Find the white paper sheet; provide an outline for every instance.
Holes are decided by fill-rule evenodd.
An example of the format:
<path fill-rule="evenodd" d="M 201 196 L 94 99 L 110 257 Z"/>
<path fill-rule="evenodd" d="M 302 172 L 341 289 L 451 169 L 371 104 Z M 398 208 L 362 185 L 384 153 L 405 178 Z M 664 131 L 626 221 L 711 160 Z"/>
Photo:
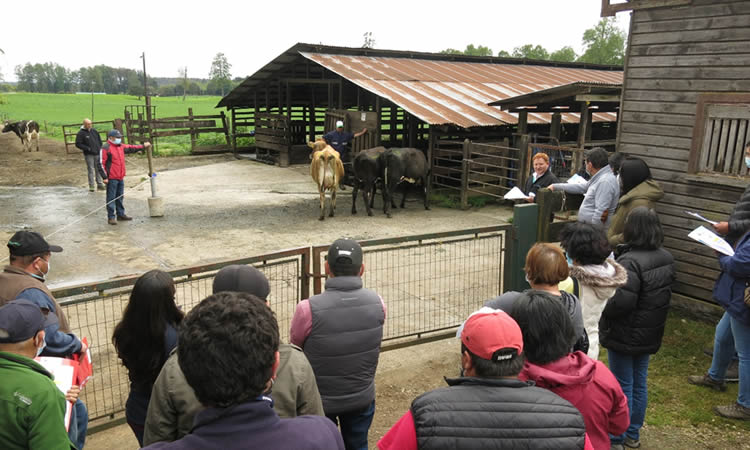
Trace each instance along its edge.
<path fill-rule="evenodd" d="M 567 181 L 567 183 L 572 184 L 586 184 L 588 181 L 584 179 L 584 178 L 577 174 L 572 175 Z"/>
<path fill-rule="evenodd" d="M 524 194 L 517 186 L 512 188 L 509 192 L 505 194 L 503 198 L 507 200 L 524 200 L 528 198 L 528 195 Z"/>
<path fill-rule="evenodd" d="M 730 244 L 720 237 L 703 226 L 700 226 L 687 235 L 689 237 L 719 252 L 729 256 L 734 256 L 734 251 Z"/>
<path fill-rule="evenodd" d="M 70 390 L 73 384 L 75 375 L 75 366 L 72 364 L 78 364 L 70 360 L 57 357 L 38 357 L 34 359 L 54 376 L 54 383 L 64 395 Z M 72 411 L 72 403 L 66 400 L 66 409 L 64 421 L 67 431 L 69 429 Z"/>
<path fill-rule="evenodd" d="M 710 220 L 704 217 L 698 213 L 685 210 L 685 213 L 691 216 L 700 220 L 708 223 L 712 225 L 716 225 L 718 222 Z"/>

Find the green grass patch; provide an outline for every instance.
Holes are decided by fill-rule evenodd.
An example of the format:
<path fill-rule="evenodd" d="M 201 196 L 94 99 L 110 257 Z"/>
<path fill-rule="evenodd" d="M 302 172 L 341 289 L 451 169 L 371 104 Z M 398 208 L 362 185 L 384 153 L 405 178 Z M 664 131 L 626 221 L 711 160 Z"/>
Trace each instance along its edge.
<path fill-rule="evenodd" d="M 721 418 L 713 412 L 713 407 L 719 405 L 728 405 L 736 402 L 738 390 L 738 383 L 729 383 L 727 391 L 722 393 L 706 388 L 687 384 L 687 376 L 705 374 L 710 366 L 712 360 L 701 351 L 704 347 L 712 345 L 714 336 L 715 324 L 692 320 L 674 312 L 669 314 L 662 346 L 658 353 L 651 356 L 648 378 L 648 407 L 646 415 L 646 423 L 650 426 L 674 426 L 684 428 L 705 425 L 721 429 L 744 430 L 750 431 L 750 422 L 745 422 Z M 607 363 L 606 350 L 602 350 L 601 359 Z"/>
<path fill-rule="evenodd" d="M 451 193 L 445 190 L 433 190 L 430 194 L 429 201 L 431 205 L 440 207 L 458 209 L 460 208 L 460 197 L 456 194 Z"/>

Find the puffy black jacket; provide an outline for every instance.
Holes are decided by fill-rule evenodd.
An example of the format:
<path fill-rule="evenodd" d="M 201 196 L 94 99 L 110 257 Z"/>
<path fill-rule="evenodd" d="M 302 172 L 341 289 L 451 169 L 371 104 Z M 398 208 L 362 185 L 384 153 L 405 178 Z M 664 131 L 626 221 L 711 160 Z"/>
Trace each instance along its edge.
<path fill-rule="evenodd" d="M 535 196 L 540 188 L 545 188 L 552 184 L 559 182 L 559 179 L 548 169 L 542 176 L 533 181 L 533 174 L 529 175 L 524 187 L 524 194 L 528 195 L 532 192 Z"/>
<path fill-rule="evenodd" d="M 603 347 L 622 353 L 632 355 L 653 354 L 657 352 L 661 345 L 671 297 L 671 286 L 675 277 L 674 257 L 662 247 L 656 250 L 638 250 L 625 248 L 617 260 L 627 271 L 628 280 L 624 286 L 619 287 L 613 297 L 609 299 L 602 313 L 599 324 L 600 342 Z"/>
<path fill-rule="evenodd" d="M 425 393 L 415 399 L 411 407 L 419 449 L 493 449 L 502 448 L 525 449 L 583 449 L 585 442 L 585 425 L 582 415 L 571 403 L 548 390 L 534 386 L 532 382 L 510 379 L 458 378 L 445 380 L 450 386 Z"/>
<path fill-rule="evenodd" d="M 728 219 L 729 231 L 727 235 L 726 240 L 733 246 L 746 232 L 750 231 L 750 186 L 749 184 L 738 201 Z"/>

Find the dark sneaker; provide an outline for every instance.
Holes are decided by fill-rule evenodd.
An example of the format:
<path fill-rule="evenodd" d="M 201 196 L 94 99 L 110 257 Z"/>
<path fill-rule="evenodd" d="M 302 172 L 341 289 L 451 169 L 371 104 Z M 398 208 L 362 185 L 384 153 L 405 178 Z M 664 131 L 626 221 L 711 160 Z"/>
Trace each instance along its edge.
<path fill-rule="evenodd" d="M 612 443 L 610 449 L 611 450 L 623 450 L 625 449 L 623 444 L 621 443 Z"/>
<path fill-rule="evenodd" d="M 713 357 L 713 347 L 704 347 L 703 349 L 703 353 L 708 356 L 711 357 Z"/>
<path fill-rule="evenodd" d="M 128 221 L 133 220 L 132 217 L 126 215 L 122 215 L 117 217 L 117 220 L 122 221 Z"/>
<path fill-rule="evenodd" d="M 717 391 L 726 391 L 727 387 L 725 382 L 716 381 L 709 377 L 708 374 L 701 376 L 689 376 L 687 381 L 691 384 L 695 385 L 708 387 Z"/>
<path fill-rule="evenodd" d="M 89 186 L 89 191 L 92 192 L 96 191 L 95 190 L 95 189 L 92 185 L 90 188 Z"/>
<path fill-rule="evenodd" d="M 108 219 L 108 224 L 113 225 L 117 225 L 117 223 L 116 219 L 112 218 Z"/>
<path fill-rule="evenodd" d="M 750 421 L 750 408 L 743 407 L 737 403 L 725 406 L 718 406 L 714 407 L 714 411 L 719 415 L 723 417 L 733 419 Z"/>
<path fill-rule="evenodd" d="M 634 439 L 627 437 L 626 437 L 624 442 L 624 446 L 627 448 L 640 448 L 641 444 L 639 440 Z"/>
<path fill-rule="evenodd" d="M 739 369 L 738 365 L 739 361 L 737 359 L 733 359 L 730 363 L 727 369 L 725 376 L 725 382 L 739 382 Z"/>
<path fill-rule="evenodd" d="M 106 186 L 102 184 L 101 184 L 97 186 L 97 190 L 103 191 L 106 190 Z"/>

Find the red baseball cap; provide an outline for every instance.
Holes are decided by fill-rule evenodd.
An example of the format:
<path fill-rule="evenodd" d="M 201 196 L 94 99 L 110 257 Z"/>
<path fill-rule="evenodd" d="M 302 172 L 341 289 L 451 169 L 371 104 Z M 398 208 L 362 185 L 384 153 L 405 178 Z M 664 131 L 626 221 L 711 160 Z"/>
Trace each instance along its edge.
<path fill-rule="evenodd" d="M 463 326 L 460 337 L 463 344 L 475 355 L 483 359 L 494 361 L 500 361 L 509 359 L 514 355 L 522 354 L 523 348 L 523 337 L 519 326 L 508 314 L 501 310 L 484 307 L 469 316 Z"/>

